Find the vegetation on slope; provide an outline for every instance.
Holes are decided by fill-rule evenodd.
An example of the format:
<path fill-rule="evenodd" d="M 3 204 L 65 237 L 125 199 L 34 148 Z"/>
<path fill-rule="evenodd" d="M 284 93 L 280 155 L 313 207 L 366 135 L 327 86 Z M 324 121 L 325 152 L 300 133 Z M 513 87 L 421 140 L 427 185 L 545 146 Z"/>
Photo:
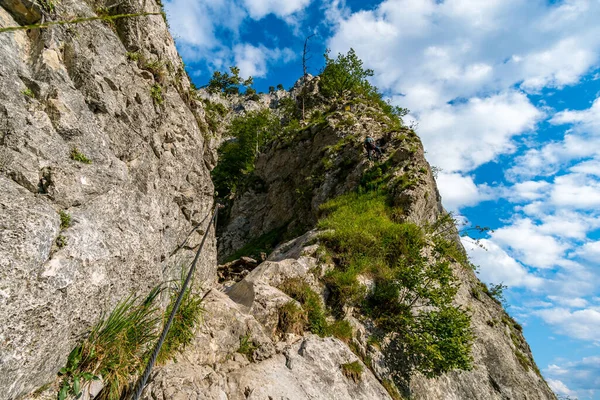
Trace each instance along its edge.
<path fill-rule="evenodd" d="M 149 359 L 151 352 L 174 305 L 180 287 L 179 283 L 171 288 L 169 303 L 165 311 L 161 311 L 158 302 L 160 295 L 166 288 L 161 285 L 154 287 L 145 298 L 130 296 L 119 302 L 112 312 L 93 327 L 85 340 L 73 349 L 64 368 L 59 373 L 63 378 L 57 399 L 62 400 L 71 395 L 78 396 L 85 382 L 102 378 L 105 387 L 99 395 L 101 400 L 118 400 L 132 389 L 131 385 L 143 371 Z M 184 294 L 182 302 L 175 316 L 173 323 L 157 358 L 159 364 L 174 358 L 176 354 L 192 341 L 195 327 L 201 320 L 203 312 L 201 296 L 188 288 Z"/>

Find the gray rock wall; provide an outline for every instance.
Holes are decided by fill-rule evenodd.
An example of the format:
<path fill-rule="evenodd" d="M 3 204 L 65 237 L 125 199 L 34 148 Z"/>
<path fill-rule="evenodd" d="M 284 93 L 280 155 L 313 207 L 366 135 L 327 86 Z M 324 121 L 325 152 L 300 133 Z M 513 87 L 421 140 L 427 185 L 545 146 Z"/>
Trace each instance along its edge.
<path fill-rule="evenodd" d="M 212 208 L 213 189 L 208 170 L 214 162 L 214 152 L 197 124 L 203 120 L 202 106 L 187 95 L 189 84 L 172 39 L 160 15 L 108 22 L 96 22 L 38 30 L 0 34 L 0 399 L 14 399 L 53 380 L 74 345 L 103 312 L 110 311 L 119 300 L 131 293 L 145 294 L 152 286 L 179 274 L 178 268 L 189 260 L 201 236 L 195 232 L 186 246 L 175 252 L 194 225 L 202 221 Z M 44 13 L 45 20 L 95 15 L 95 10 L 83 1 L 61 0 L 52 14 Z M 23 16 L 25 2 L 1 0 L 0 26 L 10 26 L 35 19 L 35 12 Z M 212 232 L 198 269 L 198 279 L 212 282 L 215 275 L 216 250 Z M 113 13 L 161 11 L 156 2 L 122 1 Z M 89 165 L 70 158 L 74 147 L 92 161 Z M 150 95 L 153 85 L 161 86 L 163 101 L 161 105 Z M 71 215 L 71 226 L 62 230 L 60 226 L 60 211 Z M 144 57 L 136 63 L 134 53 Z M 157 62 L 152 69 L 146 65 Z"/>

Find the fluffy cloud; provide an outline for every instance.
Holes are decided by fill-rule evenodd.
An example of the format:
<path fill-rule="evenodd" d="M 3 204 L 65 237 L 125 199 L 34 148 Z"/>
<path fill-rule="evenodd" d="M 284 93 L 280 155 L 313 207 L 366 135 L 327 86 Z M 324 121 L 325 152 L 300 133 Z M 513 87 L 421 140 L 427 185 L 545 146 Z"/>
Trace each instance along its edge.
<path fill-rule="evenodd" d="M 556 393 L 571 396 L 580 396 L 580 398 L 597 398 L 593 396 L 600 391 L 600 356 L 589 356 L 576 361 L 566 362 L 565 361 L 558 363 L 561 365 L 553 364 L 549 365 L 544 371 L 544 374 L 551 378 L 546 381 Z M 568 387 L 564 382 L 568 382 Z"/>
<path fill-rule="evenodd" d="M 284 1 L 276 0 L 243 0 L 243 2 L 250 15 L 254 19 L 260 19 L 269 14 L 273 14 L 283 18 L 302 10 L 310 4 L 311 0 L 288 0 Z"/>
<path fill-rule="evenodd" d="M 499 154 L 512 152 L 515 148 L 511 140 L 514 136 L 533 129 L 536 123 L 544 115 L 530 103 L 528 99 L 523 93 L 512 91 L 502 93 L 485 98 L 473 98 L 464 103 L 453 105 L 448 104 L 438 108 L 422 112 L 419 117 L 421 124 L 419 133 L 428 151 L 428 158 L 434 164 L 449 172 L 458 171 L 469 171 L 493 159 Z"/>
<path fill-rule="evenodd" d="M 478 204 L 479 202 L 493 198 L 493 190 L 486 185 L 476 185 L 471 176 L 463 176 L 457 173 L 450 174 L 442 172 L 438 174 L 438 187 L 446 208 L 451 211 L 457 211 L 462 207 Z"/>
<path fill-rule="evenodd" d="M 556 394 L 560 395 L 571 396 L 575 395 L 575 392 L 574 392 L 567 387 L 562 381 L 554 379 L 547 379 L 547 382 L 550 387 Z"/>
<path fill-rule="evenodd" d="M 600 264 L 600 241 L 595 241 L 586 243 L 581 247 L 577 250 L 576 255 L 577 255 L 595 264 Z"/>
<path fill-rule="evenodd" d="M 250 76 L 257 77 L 263 77 L 267 72 L 267 63 L 281 60 L 285 62 L 288 62 L 295 58 L 295 53 L 289 49 L 269 49 L 264 46 L 255 46 L 248 44 L 236 45 L 233 50 L 235 65 L 240 68 L 240 75 L 244 77 Z"/>
<path fill-rule="evenodd" d="M 540 268 L 552 268 L 559 264 L 568 246 L 550 235 L 542 233 L 537 225 L 531 220 L 527 218 L 516 220 L 513 224 L 498 229 L 491 234 L 493 241 L 510 249 L 519 260 L 522 260 L 525 264 Z"/>
<path fill-rule="evenodd" d="M 541 318 L 547 323 L 555 328 L 558 333 L 574 338 L 584 340 L 600 343 L 600 339 L 597 334 L 600 330 L 600 311 L 589 308 L 573 311 L 566 308 L 552 308 L 534 311 L 535 314 Z"/>
<path fill-rule="evenodd" d="M 503 283 L 509 287 L 523 287 L 536 290 L 542 287 L 544 283 L 543 279 L 531 273 L 521 264 L 511 257 L 499 246 L 491 240 L 485 239 L 480 240 L 481 247 L 475 243 L 469 238 L 462 238 L 463 245 L 468 252 L 472 262 L 479 267 L 479 274 L 482 281 L 489 283 Z"/>

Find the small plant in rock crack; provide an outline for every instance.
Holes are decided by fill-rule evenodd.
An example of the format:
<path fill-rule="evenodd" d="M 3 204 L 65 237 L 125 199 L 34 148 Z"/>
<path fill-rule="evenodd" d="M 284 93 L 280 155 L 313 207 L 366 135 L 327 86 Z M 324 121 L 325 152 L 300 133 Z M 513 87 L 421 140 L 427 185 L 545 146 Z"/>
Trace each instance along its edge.
<path fill-rule="evenodd" d="M 56 244 L 58 248 L 62 248 L 66 246 L 67 244 L 67 240 L 63 235 L 59 235 L 56 240 Z"/>
<path fill-rule="evenodd" d="M 342 372 L 347 378 L 352 379 L 357 384 L 361 379 L 363 368 L 359 361 L 355 361 L 351 363 L 342 364 L 341 366 Z"/>
<path fill-rule="evenodd" d="M 77 147 L 73 147 L 70 154 L 70 158 L 75 161 L 81 162 L 85 164 L 90 164 L 92 163 L 91 159 L 90 159 L 81 152 Z"/>
<path fill-rule="evenodd" d="M 61 210 L 59 213 L 60 217 L 60 226 L 61 230 L 66 229 L 71 226 L 71 216 L 67 213 L 65 211 Z"/>
<path fill-rule="evenodd" d="M 250 338 L 250 334 L 248 333 L 240 338 L 240 346 L 238 350 L 237 351 L 238 353 L 246 355 L 250 361 L 254 361 L 254 353 L 258 348 Z"/>
<path fill-rule="evenodd" d="M 25 89 L 21 92 L 22 94 L 31 98 L 35 98 L 35 95 L 33 91 L 29 88 L 28 88 L 26 89 Z"/>
<path fill-rule="evenodd" d="M 150 93 L 153 100 L 157 105 L 161 105 L 162 104 L 164 100 L 162 92 L 162 87 L 157 83 L 155 83 L 151 88 Z"/>
<path fill-rule="evenodd" d="M 63 377 L 58 395 L 58 400 L 65 400 L 70 394 L 77 397 L 81 395 L 81 389 L 83 384 L 88 381 L 100 379 L 92 373 L 79 371 L 79 365 L 82 359 L 82 346 L 76 346 L 69 355 L 66 366 L 60 369 L 59 375 Z"/>

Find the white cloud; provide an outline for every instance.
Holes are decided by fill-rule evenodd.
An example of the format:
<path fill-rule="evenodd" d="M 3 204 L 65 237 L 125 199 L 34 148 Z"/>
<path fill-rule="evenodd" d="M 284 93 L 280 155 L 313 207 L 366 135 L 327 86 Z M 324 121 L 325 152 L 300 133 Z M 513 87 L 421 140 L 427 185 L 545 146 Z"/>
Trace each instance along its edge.
<path fill-rule="evenodd" d="M 600 181 L 581 174 L 567 174 L 569 175 L 559 176 L 555 178 L 550 197 L 551 204 L 561 207 L 570 207 L 578 209 L 594 209 L 600 205 Z"/>
<path fill-rule="evenodd" d="M 448 174 L 441 171 L 438 175 L 438 186 L 443 202 L 445 208 L 451 211 L 456 211 L 462 207 L 475 205 L 482 201 L 493 198 L 493 190 L 486 185 L 476 185 L 471 176 L 463 176 L 457 173 Z"/>
<path fill-rule="evenodd" d="M 600 342 L 600 337 L 597 335 L 600 330 L 600 311 L 589 309 L 584 309 L 572 311 L 566 308 L 552 308 L 533 311 L 533 312 L 547 323 L 555 328 L 557 332 L 570 337 L 583 340 L 595 342 Z"/>
<path fill-rule="evenodd" d="M 548 296 L 548 298 L 554 302 L 567 307 L 574 308 L 583 308 L 588 305 L 588 301 L 580 297 L 571 298 L 567 297 L 555 296 Z"/>
<path fill-rule="evenodd" d="M 300 11 L 307 7 L 310 4 L 311 0 L 287 0 L 283 1 L 277 0 L 243 0 L 244 4 L 250 15 L 254 19 L 260 19 L 271 13 L 279 17 L 283 18 Z"/>
<path fill-rule="evenodd" d="M 586 243 L 575 252 L 576 255 L 581 257 L 595 264 L 600 264 L 600 241 L 594 241 Z"/>
<path fill-rule="evenodd" d="M 571 124 L 575 124 L 578 131 L 595 134 L 600 134 L 600 97 L 595 100 L 590 108 L 585 110 L 568 110 L 562 111 L 554 115 L 550 122 L 556 125 Z"/>
<path fill-rule="evenodd" d="M 240 75 L 244 77 L 252 76 L 255 77 L 262 77 L 266 75 L 267 71 L 267 63 L 270 62 L 282 60 L 287 63 L 295 57 L 295 53 L 289 49 L 269 49 L 264 46 L 255 46 L 248 44 L 236 45 L 233 50 L 235 65 L 240 68 Z"/>
<path fill-rule="evenodd" d="M 561 260 L 568 246 L 562 243 L 554 237 L 540 232 L 540 227 L 527 218 L 516 220 L 513 224 L 501 228 L 494 231 L 491 235 L 493 241 L 510 249 L 517 258 L 525 263 L 525 264 L 540 268 L 551 268 L 556 266 Z"/>
<path fill-rule="evenodd" d="M 547 382 L 556 393 L 572 396 L 578 396 L 582 399 L 595 398 L 595 394 L 600 393 L 600 356 L 589 356 L 575 361 L 562 361 L 548 366 L 544 371 L 544 375 L 548 376 Z M 551 384 L 550 382 L 567 382 L 561 385 Z"/>
<path fill-rule="evenodd" d="M 428 151 L 428 157 L 433 164 L 442 168 L 448 172 L 472 170 L 476 167 L 494 159 L 498 154 L 511 153 L 515 148 L 511 140 L 514 136 L 533 129 L 537 121 L 544 115 L 532 105 L 523 93 L 512 91 L 502 93 L 485 98 L 472 98 L 468 102 L 454 105 L 446 105 L 433 110 L 423 111 L 419 117 L 421 123 L 419 133 Z"/>
<path fill-rule="evenodd" d="M 556 394 L 561 395 L 572 396 L 576 394 L 566 386 L 562 381 L 554 379 L 547 379 L 547 382 L 550 387 Z"/>
<path fill-rule="evenodd" d="M 481 280 L 488 283 L 503 283 L 509 287 L 524 287 L 536 290 L 540 288 L 544 285 L 544 280 L 527 271 L 525 267 L 507 254 L 503 249 L 491 240 L 487 239 L 481 239 L 480 242 L 483 248 L 474 243 L 471 238 L 461 238 L 462 241 L 473 263 L 479 266 L 479 275 Z"/>

